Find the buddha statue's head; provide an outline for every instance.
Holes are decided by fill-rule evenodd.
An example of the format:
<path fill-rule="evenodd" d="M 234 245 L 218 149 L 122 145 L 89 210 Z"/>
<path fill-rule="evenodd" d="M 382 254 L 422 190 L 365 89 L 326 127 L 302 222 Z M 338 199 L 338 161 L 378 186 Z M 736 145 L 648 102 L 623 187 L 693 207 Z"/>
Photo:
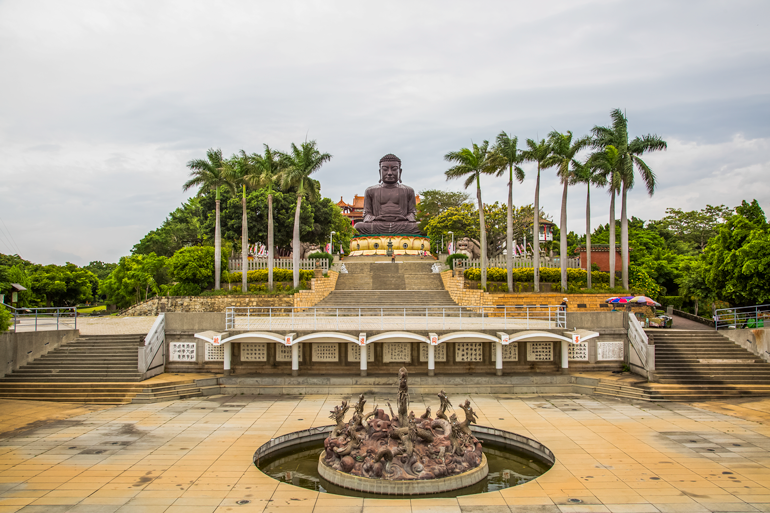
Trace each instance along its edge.
<path fill-rule="evenodd" d="M 402 171 L 401 166 L 401 160 L 393 154 L 387 154 L 379 160 L 380 170 L 380 182 L 391 185 L 401 182 L 401 175 Z"/>

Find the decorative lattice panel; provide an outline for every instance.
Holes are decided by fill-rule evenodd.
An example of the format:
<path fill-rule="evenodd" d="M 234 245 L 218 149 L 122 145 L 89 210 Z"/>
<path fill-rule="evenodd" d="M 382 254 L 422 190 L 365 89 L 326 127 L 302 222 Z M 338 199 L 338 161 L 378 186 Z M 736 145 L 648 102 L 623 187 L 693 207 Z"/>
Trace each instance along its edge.
<path fill-rule="evenodd" d="M 312 361 L 317 362 L 337 362 L 339 359 L 339 343 L 314 343 L 311 345 L 312 349 Z"/>
<path fill-rule="evenodd" d="M 577 344 L 568 343 L 568 360 L 573 361 L 588 361 L 588 350 L 587 343 L 583 342 L 585 343 Z"/>
<path fill-rule="evenodd" d="M 518 362 L 518 345 L 515 341 L 514 343 L 502 346 L 502 357 L 504 362 L 509 361 Z M 492 352 L 492 361 L 495 362 L 496 360 L 496 349 L 493 345 Z"/>
<path fill-rule="evenodd" d="M 220 345 L 216 346 L 210 343 L 206 343 L 205 354 L 205 361 L 224 361 L 224 345 Z"/>
<path fill-rule="evenodd" d="M 170 343 L 170 361 L 179 361 L 196 362 L 196 342 L 181 342 L 179 343 Z"/>
<path fill-rule="evenodd" d="M 445 344 L 440 344 L 435 346 L 434 357 L 434 362 L 446 362 L 446 348 Z M 428 344 L 420 343 L 420 362 L 428 362 L 428 352 L 429 348 Z"/>
<path fill-rule="evenodd" d="M 395 362 L 405 362 L 407 363 L 411 361 L 411 343 L 402 343 L 383 343 L 383 359 L 384 363 Z"/>
<path fill-rule="evenodd" d="M 483 360 L 483 342 L 459 342 L 455 344 L 456 352 L 456 362 L 478 362 Z"/>
<path fill-rule="evenodd" d="M 553 361 L 553 342 L 531 342 L 527 344 L 527 361 Z"/>
<path fill-rule="evenodd" d="M 287 346 L 282 344 L 276 344 L 276 362 L 291 362 L 292 358 L 292 351 L 291 346 Z M 298 361 L 302 363 L 303 359 L 302 342 L 294 345 L 298 347 Z"/>
<path fill-rule="evenodd" d="M 347 356 L 348 362 L 360 362 L 361 358 L 361 345 L 354 343 L 348 343 L 348 351 Z M 371 344 L 367 348 L 367 362 L 374 362 L 374 348 Z"/>
<path fill-rule="evenodd" d="M 598 360 L 624 360 L 624 342 L 598 342 L 597 344 Z"/>
<path fill-rule="evenodd" d="M 240 357 L 241 361 L 258 361 L 262 362 L 267 361 L 267 343 L 240 343 Z"/>

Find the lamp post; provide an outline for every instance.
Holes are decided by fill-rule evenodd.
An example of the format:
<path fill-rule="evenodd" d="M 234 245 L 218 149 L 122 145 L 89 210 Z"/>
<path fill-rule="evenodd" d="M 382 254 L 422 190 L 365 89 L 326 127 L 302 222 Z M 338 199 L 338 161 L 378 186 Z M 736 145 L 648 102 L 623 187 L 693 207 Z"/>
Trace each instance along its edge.
<path fill-rule="evenodd" d="M 453 253 L 454 251 L 454 235 L 452 231 L 449 231 L 448 234 L 449 234 L 452 236 L 452 240 L 451 242 Z"/>
<path fill-rule="evenodd" d="M 335 231 L 331 231 L 330 236 L 330 253 L 328 254 L 333 254 L 333 236 L 336 232 Z"/>

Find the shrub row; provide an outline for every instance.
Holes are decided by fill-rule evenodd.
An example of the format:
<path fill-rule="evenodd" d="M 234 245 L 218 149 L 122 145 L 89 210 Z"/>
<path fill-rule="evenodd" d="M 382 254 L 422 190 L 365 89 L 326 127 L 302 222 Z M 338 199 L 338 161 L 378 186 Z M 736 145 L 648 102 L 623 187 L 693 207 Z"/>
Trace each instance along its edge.
<path fill-rule="evenodd" d="M 323 252 L 313 252 L 306 257 L 309 259 L 326 259 L 328 262 L 328 267 L 331 268 L 333 264 L 333 259 L 335 258 L 331 254 Z"/>
<path fill-rule="evenodd" d="M 260 269 L 247 272 L 247 282 L 251 283 L 264 282 L 268 281 L 268 269 Z M 273 278 L 274 282 L 278 282 L 293 281 L 293 271 L 289 269 L 285 269 L 273 268 Z M 314 276 L 314 271 L 310 270 L 300 270 L 299 275 L 300 280 L 310 281 Z M 229 283 L 240 283 L 242 279 L 242 275 L 241 272 L 229 273 Z"/>
<path fill-rule="evenodd" d="M 513 282 L 534 282 L 534 268 L 517 268 L 512 270 Z M 559 268 L 540 268 L 540 281 L 545 282 L 558 283 L 561 279 L 561 272 Z M 493 282 L 507 282 L 507 270 L 503 268 L 489 268 L 487 271 L 487 280 Z M 587 273 L 584 269 L 569 268 L 567 272 L 568 281 L 586 283 Z M 609 274 L 604 272 L 596 271 L 592 271 L 592 282 L 595 284 L 602 284 L 609 283 Z M 466 269 L 464 273 L 465 278 L 472 281 L 481 281 L 481 269 L 477 268 Z"/>
<path fill-rule="evenodd" d="M 467 260 L 468 256 L 464 254 L 460 253 L 455 253 L 447 257 L 445 262 L 447 266 L 449 266 L 450 269 L 454 269 L 454 260 L 459 259 L 463 259 Z"/>

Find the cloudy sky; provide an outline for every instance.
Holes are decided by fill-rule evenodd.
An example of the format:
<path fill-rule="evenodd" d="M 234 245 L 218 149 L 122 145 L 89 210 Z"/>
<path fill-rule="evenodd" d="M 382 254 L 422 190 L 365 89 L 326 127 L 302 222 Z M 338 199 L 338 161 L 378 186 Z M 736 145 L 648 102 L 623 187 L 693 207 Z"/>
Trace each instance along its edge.
<path fill-rule="evenodd" d="M 544 137 L 553 129 L 584 135 L 595 125 L 607 125 L 612 108 L 626 109 L 632 136 L 656 132 L 668 142 L 668 150 L 645 157 L 658 176 L 659 187 L 651 199 L 640 185 L 630 193 L 630 214 L 647 219 L 661 218 L 666 208 L 699 209 L 708 204 L 734 205 L 754 197 L 770 213 L 770 33 L 767 29 L 770 2 L 579 1 L 497 2 L 177 1 L 3 1 L 0 9 L 0 250 L 40 263 L 115 261 L 189 196 L 180 189 L 188 173 L 185 163 L 215 146 L 227 153 L 260 151 L 264 142 L 281 150 L 308 137 L 334 157 L 316 176 L 326 197 L 351 199 L 377 180 L 377 161 L 389 151 L 403 158 L 404 182 L 416 188 L 460 188 L 460 183 L 445 181 L 443 154 L 507 131 L 521 139 Z M 557 219 L 562 194 L 553 170 L 543 174 L 541 205 Z M 569 229 L 584 233 L 585 187 L 575 187 L 569 194 Z M 505 200 L 505 180 L 486 177 L 481 184 L 485 201 Z M 609 196 L 601 190 L 593 192 L 592 223 L 607 223 Z M 528 164 L 526 181 L 515 189 L 515 203 L 532 203 L 535 176 Z"/>

